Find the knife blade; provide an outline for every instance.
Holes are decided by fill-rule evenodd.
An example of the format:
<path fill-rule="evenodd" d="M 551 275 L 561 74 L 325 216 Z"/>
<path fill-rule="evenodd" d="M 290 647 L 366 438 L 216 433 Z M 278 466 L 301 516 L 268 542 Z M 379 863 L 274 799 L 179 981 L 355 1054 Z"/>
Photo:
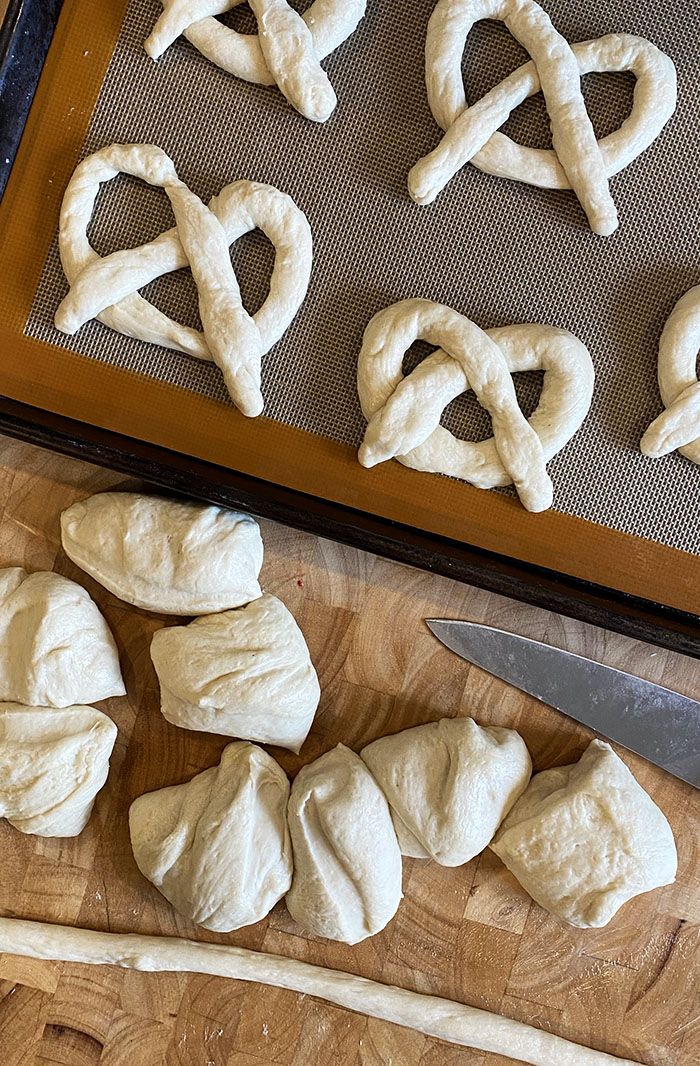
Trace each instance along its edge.
<path fill-rule="evenodd" d="M 700 702 L 625 672 L 542 642 L 475 622 L 426 619 L 427 626 L 445 646 L 463 658 L 645 758 L 695 787 L 700 787 Z"/>

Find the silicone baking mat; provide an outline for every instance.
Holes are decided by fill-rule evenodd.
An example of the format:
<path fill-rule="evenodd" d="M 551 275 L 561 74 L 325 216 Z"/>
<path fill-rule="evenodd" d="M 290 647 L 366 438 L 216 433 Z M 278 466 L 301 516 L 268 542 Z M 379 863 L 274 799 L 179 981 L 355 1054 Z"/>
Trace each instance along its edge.
<path fill-rule="evenodd" d="M 700 278 L 700 221 L 695 184 L 700 167 L 700 72 L 696 48 L 697 8 L 694 0 L 672 6 L 653 2 L 548 0 L 546 6 L 559 30 L 572 42 L 621 29 L 647 37 L 672 56 L 679 72 L 678 112 L 653 146 L 611 183 L 622 223 L 613 238 L 592 236 L 572 194 L 533 189 L 465 167 L 432 207 L 418 208 L 406 195 L 406 173 L 414 161 L 437 143 L 438 131 L 428 109 L 423 78 L 423 48 L 431 1 L 371 3 L 358 31 L 324 63 L 340 101 L 332 120 L 320 127 L 298 116 L 275 89 L 250 85 L 219 70 L 181 37 L 156 64 L 146 56 L 142 45 L 161 8 L 158 0 L 132 0 L 89 128 L 83 155 L 114 141 L 153 141 L 171 154 L 183 179 L 205 200 L 230 181 L 243 177 L 271 183 L 291 194 L 309 217 L 315 238 L 314 272 L 308 297 L 292 327 L 265 359 L 263 381 L 268 417 L 357 446 L 364 427 L 355 388 L 355 366 L 363 330 L 370 316 L 390 302 L 415 294 L 448 303 L 485 327 L 520 321 L 542 321 L 569 329 L 587 344 L 596 366 L 597 386 L 590 417 L 570 444 L 551 462 L 556 509 L 691 552 L 700 552 L 700 470 L 678 455 L 651 462 L 638 452 L 638 438 L 661 408 L 655 376 L 658 335 L 676 299 Z M 222 400 L 227 397 L 217 368 L 117 334 L 94 321 L 68 339 L 53 328 L 53 312 L 67 288 L 53 243 L 26 329 L 28 335 Z M 122 176 L 101 193 L 90 236 L 101 253 L 139 243 L 173 224 L 165 195 Z M 501 24 L 480 22 L 469 38 L 464 64 L 468 97 L 474 100 L 528 57 Z M 583 80 L 587 103 L 599 137 L 617 127 L 631 105 L 632 76 L 590 75 Z M 266 293 L 273 251 L 258 232 L 237 244 L 232 254 L 247 308 L 257 307 Z M 182 322 L 198 325 L 195 288 L 187 271 L 159 278 L 143 294 Z M 505 129 L 520 141 L 539 146 L 552 144 L 540 95 L 518 109 Z M 471 395 L 453 402 L 442 422 L 459 435 L 474 440 L 490 435 L 488 417 Z M 541 383 L 535 375 L 516 375 L 522 406 L 531 411 Z M 222 19 L 242 30 L 255 28 L 251 13 L 240 7 Z"/>

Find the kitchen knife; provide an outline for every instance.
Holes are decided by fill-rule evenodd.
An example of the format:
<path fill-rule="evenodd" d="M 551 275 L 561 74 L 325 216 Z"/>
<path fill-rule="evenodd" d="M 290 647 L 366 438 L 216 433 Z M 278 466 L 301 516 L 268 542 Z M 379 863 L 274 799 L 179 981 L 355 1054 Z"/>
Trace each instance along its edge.
<path fill-rule="evenodd" d="M 638 754 L 692 785 L 700 788 L 700 703 L 678 693 L 576 654 L 529 638 L 473 622 L 426 619 L 428 627 L 445 646 L 463 658 Z"/>

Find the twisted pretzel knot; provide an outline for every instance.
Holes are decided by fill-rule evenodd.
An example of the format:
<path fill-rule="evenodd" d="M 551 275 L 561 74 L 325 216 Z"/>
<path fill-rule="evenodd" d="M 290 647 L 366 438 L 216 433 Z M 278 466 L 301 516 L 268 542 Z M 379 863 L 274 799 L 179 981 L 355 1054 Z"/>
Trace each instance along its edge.
<path fill-rule="evenodd" d="M 358 362 L 358 388 L 362 409 L 368 424 L 358 457 L 367 468 L 393 457 L 411 468 L 461 478 L 482 489 L 514 483 L 524 507 L 532 511 L 544 510 L 552 503 L 552 486 L 545 464 L 575 434 L 590 406 L 594 380 L 593 366 L 587 348 L 569 332 L 542 325 L 517 325 L 482 331 L 477 325 L 448 307 L 425 300 L 409 299 L 382 310 L 369 322 Z M 471 388 L 492 417 L 494 438 L 478 443 L 459 440 L 439 424 L 444 408 L 457 396 Z M 546 372 L 539 406 L 527 421 L 518 404 L 511 375 L 516 372 L 542 369 Z M 401 369 L 405 352 L 418 338 L 441 346 L 405 378 Z"/>
<path fill-rule="evenodd" d="M 697 378 L 696 364 L 700 341 L 700 285 L 685 294 L 675 306 L 665 325 L 659 342 L 658 378 L 661 395 L 666 410 L 654 420 L 643 436 L 640 447 L 644 454 L 651 457 L 660 457 L 677 449 L 693 462 L 700 464 L 700 382 Z"/>
<path fill-rule="evenodd" d="M 462 166 L 470 162 L 483 171 L 546 188 L 574 189 L 595 233 L 607 236 L 617 228 L 617 213 L 608 188 L 608 178 L 623 169 L 652 143 L 676 108 L 676 71 L 671 59 L 645 39 L 617 33 L 571 46 L 554 28 L 547 14 L 532 0 L 439 0 L 429 22 L 426 44 L 426 80 L 429 103 L 436 122 L 446 133 L 437 148 L 414 165 L 407 180 L 411 197 L 420 204 L 430 204 Z M 461 70 L 462 54 L 470 29 L 481 19 L 501 20 L 533 57 L 471 107 L 467 104 Z M 581 93 L 580 77 L 588 72 L 632 71 L 636 78 L 632 112 L 617 131 L 597 142 Z M 536 149 L 518 145 L 498 130 L 518 105 L 542 89 L 550 118 L 553 150 Z"/>
<path fill-rule="evenodd" d="M 312 237 L 306 217 L 288 196 L 269 186 L 241 180 L 228 185 L 206 206 L 178 177 L 173 163 L 161 149 L 152 145 L 111 145 L 86 158 L 77 167 L 65 192 L 58 235 L 61 260 L 70 289 L 55 313 L 56 328 L 71 335 L 93 317 L 123 334 L 180 351 L 203 360 L 213 360 L 220 368 L 231 397 L 245 415 L 258 415 L 264 408 L 260 385 L 262 356 L 277 342 L 293 319 L 307 291 L 312 261 Z M 129 174 L 164 189 L 171 203 L 177 225 L 146 244 L 100 257 L 88 242 L 87 232 L 99 186 L 120 173 Z M 276 250 L 268 297 L 253 317 L 245 311 L 229 254 L 229 245 L 254 228 L 262 229 Z M 138 290 L 159 276 L 189 265 L 197 287 L 203 332 L 179 324 L 138 294 Z"/>
<path fill-rule="evenodd" d="M 258 21 L 259 33 L 255 35 L 241 34 L 219 23 L 213 16 L 231 10 L 245 0 L 162 0 L 164 10 L 145 43 L 145 51 L 155 60 L 182 34 L 204 55 L 221 68 L 242 79 L 264 85 L 276 84 L 288 101 L 304 116 L 314 121 L 324 122 L 335 108 L 337 101 L 334 91 L 320 62 L 352 34 L 365 12 L 366 0 L 317 0 L 300 16 L 283 0 L 249 0 L 249 5 Z"/>

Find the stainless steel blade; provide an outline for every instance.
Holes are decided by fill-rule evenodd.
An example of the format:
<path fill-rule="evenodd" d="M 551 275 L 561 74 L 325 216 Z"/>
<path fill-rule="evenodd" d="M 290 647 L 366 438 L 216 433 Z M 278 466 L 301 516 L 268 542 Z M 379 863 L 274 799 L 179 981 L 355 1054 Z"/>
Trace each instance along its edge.
<path fill-rule="evenodd" d="M 700 788 L 700 703 L 681 694 L 573 653 L 515 634 L 472 622 L 428 619 L 427 624 L 435 636 L 448 648 L 465 659 L 640 755 L 690 784 Z"/>

